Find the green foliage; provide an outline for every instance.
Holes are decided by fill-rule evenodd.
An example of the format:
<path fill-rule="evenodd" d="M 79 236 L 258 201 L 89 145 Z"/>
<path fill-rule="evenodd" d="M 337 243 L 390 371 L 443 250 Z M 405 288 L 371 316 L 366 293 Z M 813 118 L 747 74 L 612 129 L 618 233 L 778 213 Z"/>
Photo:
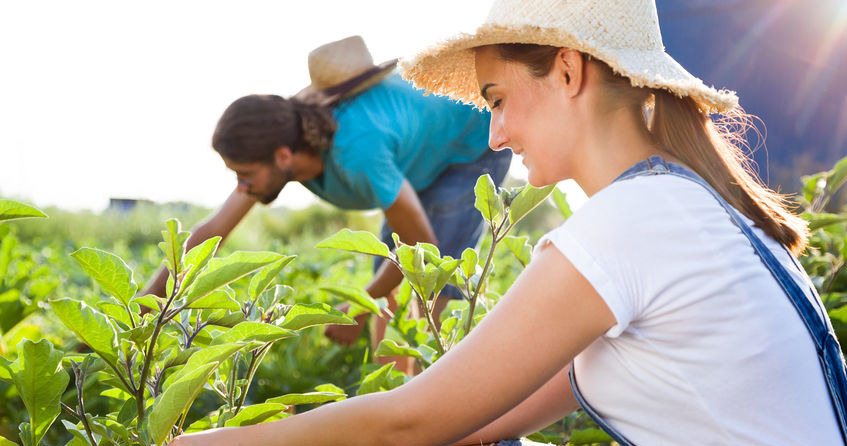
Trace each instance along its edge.
<path fill-rule="evenodd" d="M 60 412 L 60 399 L 67 386 L 69 379 L 68 374 L 60 368 L 62 352 L 55 350 L 50 342 L 46 340 L 42 340 L 36 343 L 26 339 L 17 345 L 18 357 L 16 361 L 10 363 L 4 359 L 5 364 L 0 365 L 6 372 L 0 372 L 0 379 L 6 380 L 11 379 L 26 407 L 28 415 L 28 421 L 21 424 L 21 438 L 25 446 L 37 445 L 45 434 Z"/>
<path fill-rule="evenodd" d="M 41 210 L 25 204 L 10 200 L 0 199 L 0 222 L 16 219 L 31 218 L 45 218 L 48 216 L 41 211 Z"/>

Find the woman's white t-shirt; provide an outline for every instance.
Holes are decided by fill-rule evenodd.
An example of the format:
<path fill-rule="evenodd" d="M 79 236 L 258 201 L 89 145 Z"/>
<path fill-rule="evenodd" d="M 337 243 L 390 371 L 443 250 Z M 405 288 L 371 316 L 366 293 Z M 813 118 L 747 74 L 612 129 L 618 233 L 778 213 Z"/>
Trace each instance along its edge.
<path fill-rule="evenodd" d="M 841 444 L 841 439 L 819 362 L 809 335 L 797 312 L 743 235 L 713 196 L 695 182 L 671 175 L 648 175 L 614 183 L 596 194 L 566 222 L 546 235 L 538 245 L 550 242 L 559 249 L 590 282 L 614 314 L 617 324 L 575 358 L 574 367 L 578 384 L 587 402 L 624 436 L 638 445 L 714 444 L 719 445 L 818 445 Z M 756 227 L 754 231 L 793 275 L 808 285 L 808 279 L 797 272 L 790 255 L 776 242 Z"/>

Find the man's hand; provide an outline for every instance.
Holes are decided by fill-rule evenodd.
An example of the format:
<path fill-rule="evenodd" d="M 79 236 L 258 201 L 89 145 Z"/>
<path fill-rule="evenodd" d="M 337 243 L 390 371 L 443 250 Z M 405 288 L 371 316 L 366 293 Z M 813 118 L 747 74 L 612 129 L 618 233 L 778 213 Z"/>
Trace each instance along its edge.
<path fill-rule="evenodd" d="M 354 318 L 358 325 L 329 325 L 326 327 L 325 334 L 328 338 L 341 345 L 348 346 L 352 344 L 358 339 L 368 320 L 370 315 L 369 313 L 363 313 Z M 343 304 L 336 307 L 336 309 L 345 313 L 349 312 L 350 304 Z"/>

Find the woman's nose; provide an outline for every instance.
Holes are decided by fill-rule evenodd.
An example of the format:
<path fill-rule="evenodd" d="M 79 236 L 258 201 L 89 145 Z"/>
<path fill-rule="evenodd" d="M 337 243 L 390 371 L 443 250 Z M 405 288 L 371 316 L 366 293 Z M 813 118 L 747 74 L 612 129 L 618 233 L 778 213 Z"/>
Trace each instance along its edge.
<path fill-rule="evenodd" d="M 498 118 L 496 121 L 493 116 L 489 128 L 489 146 L 492 150 L 497 151 L 507 148 L 508 138 L 503 130 L 503 127 Z"/>

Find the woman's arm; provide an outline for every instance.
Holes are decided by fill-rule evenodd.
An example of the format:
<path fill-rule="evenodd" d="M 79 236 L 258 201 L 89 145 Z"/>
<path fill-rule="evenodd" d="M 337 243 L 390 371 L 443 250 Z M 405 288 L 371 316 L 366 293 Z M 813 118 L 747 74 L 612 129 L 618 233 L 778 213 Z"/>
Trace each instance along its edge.
<path fill-rule="evenodd" d="M 505 439 L 516 439 L 538 431 L 563 418 L 578 408 L 578 404 L 573 394 L 568 375 L 570 368 L 568 365 L 529 397 L 505 414 L 488 425 L 459 441 L 453 446 L 487 444 Z"/>
<path fill-rule="evenodd" d="M 336 445 L 420 445 L 451 444 L 484 427 L 526 399 L 563 369 L 576 355 L 615 323 L 612 313 L 589 283 L 558 250 L 548 245 L 541 250 L 494 309 L 467 337 L 436 363 L 410 382 L 392 391 L 352 398 L 282 420 L 248 427 L 182 436 L 172 443 L 177 446 L 196 445 Z"/>

